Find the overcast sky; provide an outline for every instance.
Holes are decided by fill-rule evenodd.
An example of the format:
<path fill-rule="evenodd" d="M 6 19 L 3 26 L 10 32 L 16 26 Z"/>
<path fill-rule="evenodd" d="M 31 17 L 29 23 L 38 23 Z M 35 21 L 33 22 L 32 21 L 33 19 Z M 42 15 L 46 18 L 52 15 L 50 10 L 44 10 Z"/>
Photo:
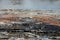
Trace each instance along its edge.
<path fill-rule="evenodd" d="M 55 0 L 0 0 L 0 9 L 9 9 L 7 8 L 16 9 L 55 9 L 53 10 L 57 9 L 60 9 L 60 1 L 58 0 L 59 1 Z"/>

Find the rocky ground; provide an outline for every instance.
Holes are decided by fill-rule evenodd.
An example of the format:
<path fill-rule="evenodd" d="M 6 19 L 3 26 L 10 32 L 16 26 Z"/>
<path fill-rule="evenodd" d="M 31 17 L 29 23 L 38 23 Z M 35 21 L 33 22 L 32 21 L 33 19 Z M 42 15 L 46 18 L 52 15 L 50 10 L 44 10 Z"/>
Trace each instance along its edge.
<path fill-rule="evenodd" d="M 39 35 L 37 35 L 37 32 L 38 34 L 43 33 L 41 35 L 43 34 L 44 35 L 44 34 L 47 34 L 47 35 L 50 34 L 49 36 L 52 36 L 54 34 L 54 36 L 57 36 L 57 34 L 59 35 L 60 34 L 60 14 L 59 14 L 60 10 L 23 10 L 21 9 L 20 11 L 19 9 L 2 9 L 0 10 L 0 32 L 1 32 L 1 37 L 0 38 L 4 38 L 6 36 L 6 37 L 9 37 L 10 39 L 9 40 L 11 40 L 11 37 L 12 39 L 16 37 L 19 37 L 17 39 L 20 39 L 20 37 L 22 37 L 21 35 L 23 35 L 24 38 L 23 39 L 24 39 L 25 37 L 32 37 L 35 38 L 36 37 L 37 38 L 37 37 L 40 37 Z M 25 32 L 28 32 L 28 33 L 25 33 Z M 31 33 L 34 33 L 34 34 L 31 34 Z M 5 39 L 8 39 L 8 38 L 5 38 Z M 40 40 L 40 39 L 37 39 L 37 40 Z M 18 31 L 19 33 L 17 33 Z M 33 40 L 35 40 L 34 38 Z M 4 32 L 6 32 L 4 33 Z M 30 33 L 30 32 L 32 32 Z M 52 35 L 51 34 L 52 33 Z M 20 34 L 22 34 L 20 35 Z M 56 34 L 56 35 L 55 35 Z M 33 35 L 33 36 L 32 35 Z M 33 37 L 34 36 L 34 37 Z"/>

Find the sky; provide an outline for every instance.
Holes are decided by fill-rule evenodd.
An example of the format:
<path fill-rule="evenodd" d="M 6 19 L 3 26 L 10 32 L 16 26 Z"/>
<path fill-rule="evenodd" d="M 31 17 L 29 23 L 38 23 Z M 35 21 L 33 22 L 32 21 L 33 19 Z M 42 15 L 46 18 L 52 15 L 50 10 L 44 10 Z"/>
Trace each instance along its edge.
<path fill-rule="evenodd" d="M 43 10 L 43 9 L 46 10 L 60 10 L 60 1 L 58 0 L 0 0 L 0 9 L 32 9 Z"/>

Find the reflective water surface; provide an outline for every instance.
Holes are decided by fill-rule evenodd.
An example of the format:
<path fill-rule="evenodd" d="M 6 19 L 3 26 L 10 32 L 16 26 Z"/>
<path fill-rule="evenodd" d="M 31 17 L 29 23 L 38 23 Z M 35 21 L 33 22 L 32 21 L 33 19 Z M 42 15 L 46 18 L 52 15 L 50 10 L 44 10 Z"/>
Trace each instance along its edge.
<path fill-rule="evenodd" d="M 9 9 L 7 8 L 11 9 L 9 8 L 14 9 L 40 9 L 38 10 L 43 9 L 55 9 L 53 10 L 58 9 L 60 9 L 60 0 L 0 0 L 0 9 Z"/>

